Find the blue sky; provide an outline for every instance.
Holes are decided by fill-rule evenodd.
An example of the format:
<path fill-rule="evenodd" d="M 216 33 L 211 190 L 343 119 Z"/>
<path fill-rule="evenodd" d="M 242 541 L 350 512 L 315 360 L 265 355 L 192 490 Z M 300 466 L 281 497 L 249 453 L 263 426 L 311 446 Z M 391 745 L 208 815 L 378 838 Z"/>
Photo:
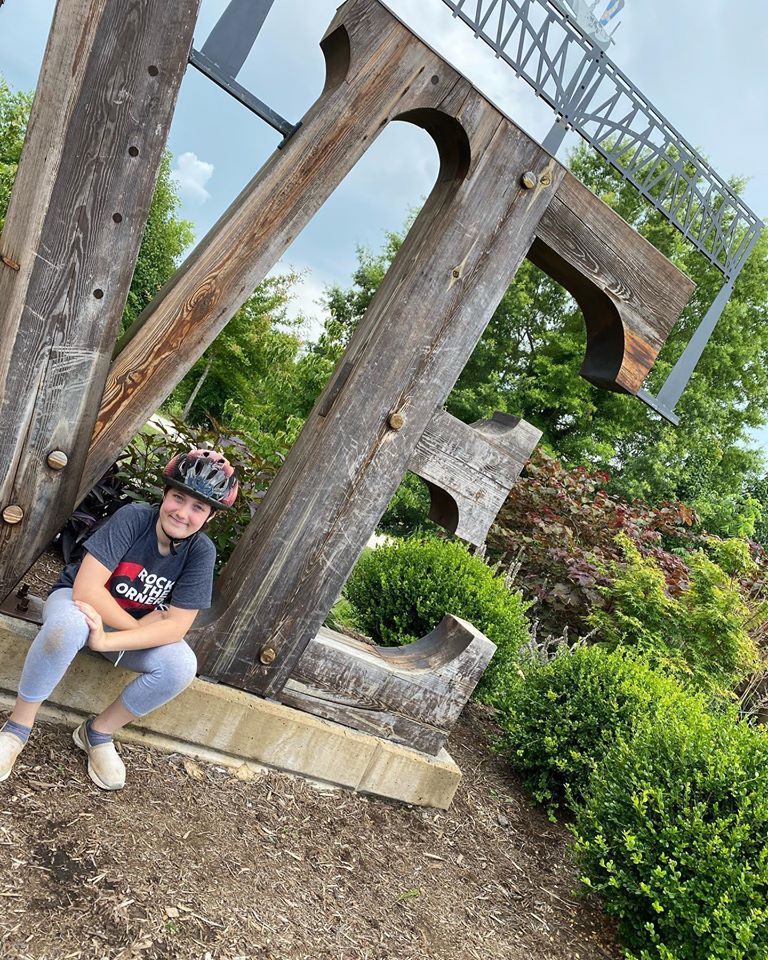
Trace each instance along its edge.
<path fill-rule="evenodd" d="M 721 176 L 744 175 L 751 178 L 744 197 L 760 216 L 768 216 L 768 138 L 764 121 L 768 82 L 765 59 L 768 48 L 768 21 L 763 0 L 627 0 L 611 57 L 684 136 L 705 153 Z M 393 124 L 387 129 L 285 255 L 283 264 L 303 272 L 304 281 L 294 306 L 314 320 L 309 329 L 316 330 L 323 312 L 316 302 L 327 284 L 347 281 L 356 263 L 355 248 L 361 244 L 377 250 L 386 231 L 400 229 L 408 211 L 429 193 L 438 167 L 434 145 L 424 132 L 408 124 Z M 200 239 L 275 148 L 281 137 L 191 68 L 184 78 L 169 142 L 183 199 L 182 214 L 193 221 Z M 298 120 L 320 92 L 324 73 L 318 42 L 335 11 L 337 0 L 277 0 L 238 80 L 289 120 Z M 390 0 L 389 6 L 535 138 L 542 139 L 553 122 L 550 110 L 462 24 L 454 19 L 441 0 Z M 35 84 L 54 7 L 54 0 L 7 0 L 0 10 L 0 74 L 16 88 L 31 89 Z M 226 0 L 203 0 L 194 44 L 199 48 L 226 5 Z M 561 155 L 576 139 L 567 139 Z"/>

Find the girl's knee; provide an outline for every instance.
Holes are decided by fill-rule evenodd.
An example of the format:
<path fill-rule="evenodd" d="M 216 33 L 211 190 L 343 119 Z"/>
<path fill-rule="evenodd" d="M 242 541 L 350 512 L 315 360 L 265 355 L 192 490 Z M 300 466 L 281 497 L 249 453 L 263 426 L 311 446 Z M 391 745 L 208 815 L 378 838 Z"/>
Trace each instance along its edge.
<path fill-rule="evenodd" d="M 70 602 L 65 604 L 60 604 L 54 613 L 45 619 L 39 635 L 42 639 L 45 652 L 52 655 L 62 650 L 73 647 L 79 650 L 86 645 L 89 633 L 88 625 L 83 614 L 74 603 Z"/>
<path fill-rule="evenodd" d="M 163 654 L 163 663 L 162 672 L 169 682 L 179 689 L 183 689 L 190 684 L 197 674 L 197 659 L 194 652 L 185 641 L 181 639 L 178 643 L 169 644 L 162 648 Z"/>

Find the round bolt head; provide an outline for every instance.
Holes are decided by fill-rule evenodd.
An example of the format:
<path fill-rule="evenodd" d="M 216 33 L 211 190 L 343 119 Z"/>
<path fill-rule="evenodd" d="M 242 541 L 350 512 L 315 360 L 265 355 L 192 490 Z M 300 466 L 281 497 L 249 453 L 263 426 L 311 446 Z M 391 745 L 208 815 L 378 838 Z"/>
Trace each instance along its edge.
<path fill-rule="evenodd" d="M 24 512 L 20 506 L 14 504 L 6 507 L 3 511 L 2 515 L 5 522 L 11 525 L 17 524 L 23 520 Z"/>
<path fill-rule="evenodd" d="M 544 186 L 550 185 L 552 181 L 551 175 L 548 171 L 543 173 L 540 179 L 540 184 Z"/>
<path fill-rule="evenodd" d="M 47 462 L 50 467 L 55 470 L 60 470 L 67 466 L 68 462 L 68 457 L 62 450 L 54 450 L 47 456 Z"/>
<path fill-rule="evenodd" d="M 403 427 L 405 423 L 405 416 L 399 412 L 394 412 L 388 416 L 388 424 L 391 429 L 397 431 Z"/>
<path fill-rule="evenodd" d="M 521 178 L 522 185 L 527 189 L 532 189 L 538 184 L 538 178 L 535 172 L 531 171 L 526 171 Z"/>
<path fill-rule="evenodd" d="M 277 652 L 273 645 L 265 645 L 260 649 L 259 658 L 260 662 L 264 665 L 270 665 L 276 658 Z"/>

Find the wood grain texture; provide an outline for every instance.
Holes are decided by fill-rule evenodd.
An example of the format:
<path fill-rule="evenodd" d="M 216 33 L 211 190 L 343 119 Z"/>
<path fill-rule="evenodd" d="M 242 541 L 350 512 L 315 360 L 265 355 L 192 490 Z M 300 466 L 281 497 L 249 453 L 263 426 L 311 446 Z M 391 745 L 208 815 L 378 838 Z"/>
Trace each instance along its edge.
<path fill-rule="evenodd" d="M 495 645 L 473 626 L 458 617 L 446 616 L 430 634 L 404 647 L 378 647 L 364 644 L 323 627 L 307 646 L 290 679 L 279 695 L 280 701 L 327 719 L 395 741 L 436 756 L 482 675 L 495 650 Z"/>
<path fill-rule="evenodd" d="M 0 526 L 0 595 L 5 596 L 56 533 L 73 508 L 116 333 L 123 310 L 193 32 L 199 0 L 182 0 L 171 8 L 160 0 L 128 0 L 120 5 L 91 3 L 74 31 L 64 24 L 63 37 L 77 49 L 64 52 L 58 36 L 48 47 L 56 62 L 46 64 L 36 98 L 40 103 L 24 149 L 18 189 L 28 190 L 38 181 L 49 186 L 31 210 L 28 196 L 10 205 L 10 235 L 37 245 L 16 250 L 21 262 L 32 265 L 24 275 L 25 287 L 15 289 L 14 308 L 22 304 L 20 316 L 4 315 L 10 356 L 2 389 L 0 420 L 6 425 L 0 437 L 0 463 L 10 465 L 0 480 L 0 502 L 20 504 L 25 514 L 22 524 Z M 47 170 L 48 137 L 59 129 L 46 115 L 51 103 L 65 114 L 60 151 L 54 147 L 54 171 Z M 66 452 L 69 466 L 59 472 L 47 466 L 47 456 L 53 448 Z M 40 227 L 27 231 L 15 221 L 24 215 L 40 221 Z M 79 86 L 72 92 L 69 77 L 73 69 Z"/>
<path fill-rule="evenodd" d="M 436 184 L 376 294 L 345 355 L 220 579 L 218 602 L 207 623 L 191 637 L 205 673 L 273 697 L 282 689 L 306 646 L 317 631 L 400 480 L 435 410 L 442 406 L 533 239 L 535 228 L 564 173 L 560 167 L 462 78 L 446 93 L 439 88 L 447 66 L 403 26 L 395 23 L 395 32 L 429 81 L 423 86 L 411 85 L 394 115 L 418 124 L 432 134 L 441 158 L 441 171 Z M 553 185 L 526 191 L 519 185 L 523 171 L 530 169 L 550 171 Z M 267 642 L 279 651 L 274 663 L 266 668 L 258 662 L 258 652 Z M 405 415 L 402 430 L 390 430 L 387 419 L 394 410 Z"/>
<path fill-rule="evenodd" d="M 457 82 L 457 73 L 444 65 L 437 79 L 408 34 L 380 4 L 368 0 L 345 4 L 321 43 L 326 59 L 326 88 L 304 118 L 300 127 L 283 148 L 274 153 L 143 314 L 109 372 L 91 447 L 80 490 L 86 493 L 197 360 L 392 118 L 426 92 L 435 101 L 445 96 Z"/>
<path fill-rule="evenodd" d="M 541 432 L 522 419 L 497 412 L 493 418 L 466 425 L 443 410 L 438 410 L 419 441 L 408 468 L 427 483 L 431 497 L 430 519 L 462 538 L 478 546 L 484 544 L 490 527 L 541 436 Z"/>
<path fill-rule="evenodd" d="M 0 268 L 0 403 L 9 384 L 8 373 L 19 328 L 32 269 L 35 264 L 46 212 L 49 206 L 64 147 L 64 134 L 81 90 L 87 60 L 81 53 L 92 45 L 94 33 L 107 0 L 58 0 L 38 83 L 38 90 L 55 91 L 55 95 L 36 97 L 32 106 L 25 142 L 0 241 L 0 255 L 20 266 L 18 271 Z"/>
<path fill-rule="evenodd" d="M 570 291 L 581 308 L 587 328 L 587 348 L 581 374 L 591 382 L 604 388 L 636 394 L 696 286 L 693 282 L 570 174 L 566 174 L 537 229 L 537 237 L 528 258 Z"/>

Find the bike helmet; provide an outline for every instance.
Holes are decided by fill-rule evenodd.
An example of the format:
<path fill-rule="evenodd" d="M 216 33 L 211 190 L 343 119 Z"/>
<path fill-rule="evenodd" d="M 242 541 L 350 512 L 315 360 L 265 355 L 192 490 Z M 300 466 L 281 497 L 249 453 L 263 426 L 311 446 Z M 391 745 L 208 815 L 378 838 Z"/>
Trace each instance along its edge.
<path fill-rule="evenodd" d="M 194 496 L 218 510 L 230 508 L 237 497 L 239 486 L 234 468 L 222 454 L 206 449 L 194 449 L 189 452 L 178 454 L 169 461 L 163 472 L 163 477 L 166 484 Z"/>

